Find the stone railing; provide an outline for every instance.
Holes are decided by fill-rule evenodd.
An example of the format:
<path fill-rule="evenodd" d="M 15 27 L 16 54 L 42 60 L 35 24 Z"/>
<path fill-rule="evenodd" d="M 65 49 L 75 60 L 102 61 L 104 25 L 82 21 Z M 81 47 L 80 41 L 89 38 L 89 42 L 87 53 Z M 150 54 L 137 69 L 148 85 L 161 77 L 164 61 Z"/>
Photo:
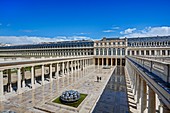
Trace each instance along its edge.
<path fill-rule="evenodd" d="M 169 61 L 168 63 L 165 59 L 163 60 L 159 60 L 164 58 L 161 57 L 157 58 L 143 57 L 132 56 L 127 58 L 131 59 L 136 62 L 140 65 L 146 69 L 150 72 L 162 79 L 163 81 L 169 84 L 170 82 L 170 61 L 168 60 Z M 168 59 L 170 59 L 169 57 L 165 57 Z"/>

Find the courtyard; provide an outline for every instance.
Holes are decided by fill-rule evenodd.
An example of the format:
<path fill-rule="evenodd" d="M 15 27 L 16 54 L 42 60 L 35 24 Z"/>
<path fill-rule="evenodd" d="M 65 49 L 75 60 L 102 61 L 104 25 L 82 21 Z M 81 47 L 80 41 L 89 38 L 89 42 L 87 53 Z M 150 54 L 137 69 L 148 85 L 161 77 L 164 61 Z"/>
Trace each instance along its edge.
<path fill-rule="evenodd" d="M 65 76 L 57 79 L 54 79 L 53 82 L 48 82 L 43 86 L 39 86 L 35 88 L 37 89 L 27 91 L 19 95 L 16 95 L 7 99 L 6 100 L 6 101 L 0 103 L 0 111 L 9 110 L 14 111 L 18 113 L 36 113 L 49 112 L 56 113 L 54 112 L 61 113 L 72 113 L 76 112 L 85 113 L 92 112 L 105 87 L 109 79 L 115 68 L 115 67 L 110 68 L 112 69 L 102 69 L 102 67 L 98 66 L 90 66 L 82 70 L 74 71 L 73 73 L 65 74 Z M 57 104 L 52 102 L 55 98 L 60 96 L 65 90 L 71 90 L 69 89 L 75 90 L 81 93 L 86 94 L 87 94 L 87 96 L 77 108 L 75 108 L 68 106 Z M 97 82 L 97 76 L 102 77 L 101 81 Z"/>

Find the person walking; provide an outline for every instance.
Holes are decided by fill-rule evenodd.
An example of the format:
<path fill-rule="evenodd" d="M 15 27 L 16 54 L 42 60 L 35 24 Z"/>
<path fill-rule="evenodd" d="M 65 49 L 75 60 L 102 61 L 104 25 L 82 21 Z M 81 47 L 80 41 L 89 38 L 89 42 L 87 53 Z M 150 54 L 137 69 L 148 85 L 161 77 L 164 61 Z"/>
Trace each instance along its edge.
<path fill-rule="evenodd" d="M 97 82 L 99 82 L 99 77 L 97 75 Z"/>

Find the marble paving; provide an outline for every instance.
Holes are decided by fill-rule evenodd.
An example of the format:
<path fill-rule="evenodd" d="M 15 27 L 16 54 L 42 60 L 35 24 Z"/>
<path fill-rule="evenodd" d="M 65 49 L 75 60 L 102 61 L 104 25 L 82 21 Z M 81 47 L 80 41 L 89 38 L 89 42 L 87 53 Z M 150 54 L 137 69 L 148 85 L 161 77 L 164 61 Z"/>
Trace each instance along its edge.
<path fill-rule="evenodd" d="M 90 66 L 88 67 L 82 71 L 80 70 L 73 73 L 65 74 L 65 76 L 58 79 L 54 79 L 53 82 L 49 83 L 49 82 L 43 86 L 40 86 L 33 90 L 28 91 L 10 98 L 5 101 L 0 103 L 0 111 L 7 110 L 11 110 L 16 112 L 17 113 L 43 113 L 47 112 L 56 113 L 72 113 L 76 112 L 85 113 L 92 112 L 106 85 L 115 67 L 113 67 L 110 69 L 102 69 L 102 67 L 98 67 Z M 82 93 L 89 94 L 86 98 L 79 106 L 75 111 L 74 109 L 67 107 L 54 106 L 50 104 L 49 104 L 52 100 L 61 95 L 62 92 L 71 89 L 76 90 Z M 99 82 L 97 82 L 97 76 L 101 76 L 102 80 Z"/>

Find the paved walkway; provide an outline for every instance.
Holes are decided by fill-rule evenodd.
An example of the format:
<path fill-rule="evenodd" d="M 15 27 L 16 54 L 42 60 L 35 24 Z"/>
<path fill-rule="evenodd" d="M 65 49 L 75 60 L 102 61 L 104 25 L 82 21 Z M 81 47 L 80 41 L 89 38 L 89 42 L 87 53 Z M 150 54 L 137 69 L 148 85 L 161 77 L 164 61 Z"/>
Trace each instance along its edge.
<path fill-rule="evenodd" d="M 127 94 L 126 86 L 125 75 L 124 67 L 120 66 L 117 66 L 113 73 L 102 94 L 99 100 L 96 105 L 94 110 L 93 113 L 129 113 L 128 99 Z"/>
<path fill-rule="evenodd" d="M 54 79 L 52 83 L 49 83 L 43 86 L 41 86 L 35 89 L 36 90 L 31 90 L 20 95 L 15 96 L 8 99 L 6 100 L 8 101 L 2 102 L 0 104 L 0 111 L 6 110 L 10 110 L 9 109 L 18 113 L 40 113 L 44 112 L 65 113 L 71 113 L 75 112 L 86 113 L 93 111 L 94 105 L 95 107 L 96 102 L 99 98 L 113 71 L 113 67 L 112 69 L 103 69 L 100 67 L 89 66 L 83 71 L 77 71 L 72 74 L 67 75 L 56 80 Z M 88 94 L 88 95 L 85 99 L 79 106 L 79 107 L 75 109 L 76 108 L 65 106 L 61 106 L 57 104 L 51 104 L 53 99 L 60 96 L 62 92 L 66 90 L 70 90 L 71 89 L 76 90 L 82 93 Z M 96 81 L 96 76 L 101 76 L 102 80 L 99 82 Z"/>

